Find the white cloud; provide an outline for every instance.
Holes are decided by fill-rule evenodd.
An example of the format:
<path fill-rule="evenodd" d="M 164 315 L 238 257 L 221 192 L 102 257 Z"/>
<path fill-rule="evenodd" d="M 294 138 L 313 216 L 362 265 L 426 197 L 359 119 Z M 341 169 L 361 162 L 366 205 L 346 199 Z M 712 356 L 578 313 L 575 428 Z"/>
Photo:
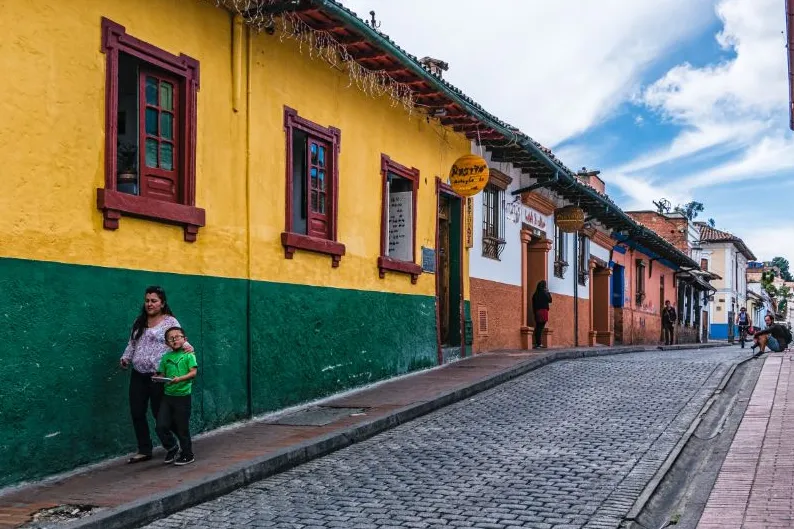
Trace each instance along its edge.
<path fill-rule="evenodd" d="M 408 51 L 420 57 L 428 55 L 448 61 L 450 68 L 445 77 L 499 117 L 517 126 L 542 143 L 553 146 L 591 127 L 606 117 L 635 92 L 642 72 L 659 56 L 696 33 L 712 21 L 711 0 L 661 0 L 657 2 L 630 0 L 574 0 L 558 1 L 536 0 L 498 0 L 485 5 L 477 0 L 343 0 L 344 4 L 365 18 L 370 10 L 375 10 L 383 31 Z"/>
<path fill-rule="evenodd" d="M 714 169 L 702 170 L 692 178 L 681 179 L 683 186 L 691 188 L 755 177 L 761 174 L 794 168 L 794 156 L 786 156 L 786 150 L 792 148 L 791 135 L 786 131 L 788 91 L 787 86 L 785 41 L 781 32 L 785 26 L 784 12 L 779 0 L 719 0 L 715 10 L 724 26 L 715 37 L 724 50 L 735 53 L 732 59 L 698 68 L 688 63 L 679 64 L 644 90 L 636 100 L 665 119 L 683 127 L 682 131 L 666 148 L 641 156 L 617 169 L 624 173 L 646 175 L 671 162 L 690 162 L 694 156 L 715 158 Z M 729 153 L 735 155 L 731 163 L 721 163 Z"/>
<path fill-rule="evenodd" d="M 705 218 L 715 216 L 719 226 L 742 236 L 762 259 L 781 254 L 794 261 L 794 213 L 789 213 L 785 195 L 775 196 L 778 180 L 763 184 L 766 191 L 759 199 L 739 197 L 731 204 L 708 204 L 710 190 L 729 181 L 732 186 L 794 169 L 794 139 L 787 129 L 788 119 L 783 0 L 661 0 L 654 2 L 631 0 L 495 0 L 487 4 L 473 0 L 341 0 L 364 18 L 374 8 L 384 31 L 411 54 L 437 57 L 450 63 L 445 77 L 491 112 L 551 147 L 606 121 L 622 103 L 631 102 L 645 106 L 643 134 L 653 130 L 654 117 L 680 127 L 680 133 L 666 145 L 657 147 L 616 168 L 602 167 L 607 186 L 617 186 L 628 198 L 623 205 L 629 208 L 652 208 L 651 201 L 666 196 L 674 205 L 698 198 L 706 204 Z M 726 61 L 701 67 L 683 61 L 646 87 L 639 86 L 648 68 L 719 20 L 723 26 L 715 38 L 732 56 Z M 556 152 L 569 167 L 593 166 L 606 152 L 615 151 L 632 138 L 612 138 L 607 132 L 589 145 L 568 143 Z"/>
<path fill-rule="evenodd" d="M 782 256 L 789 260 L 790 263 L 794 263 L 794 224 L 782 225 L 772 222 L 768 219 L 767 223 L 760 225 L 749 233 L 745 233 L 741 235 L 745 242 L 759 260 L 763 261 L 770 260 L 776 256 Z"/>

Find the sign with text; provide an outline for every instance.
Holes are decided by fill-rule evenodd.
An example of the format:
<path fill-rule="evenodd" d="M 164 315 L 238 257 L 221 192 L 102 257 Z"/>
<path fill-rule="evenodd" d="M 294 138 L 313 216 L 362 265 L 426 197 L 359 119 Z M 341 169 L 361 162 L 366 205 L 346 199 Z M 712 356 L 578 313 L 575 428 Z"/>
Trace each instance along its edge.
<path fill-rule="evenodd" d="M 456 160 L 451 168 L 449 177 L 451 186 L 455 192 L 464 197 L 474 196 L 484 189 L 488 182 L 489 178 L 489 169 L 487 163 L 482 157 L 473 154 L 469 154 L 461 157 Z"/>
<path fill-rule="evenodd" d="M 466 198 L 465 235 L 465 248 L 472 248 L 474 244 L 474 221 L 473 217 L 474 201 L 472 197 Z"/>
<path fill-rule="evenodd" d="M 531 227 L 536 228 L 545 232 L 547 223 L 546 222 L 545 216 L 533 209 L 526 206 L 522 206 L 521 211 L 521 221 Z"/>
<path fill-rule="evenodd" d="M 412 227 L 413 218 L 412 203 L 413 194 L 410 190 L 406 192 L 392 192 L 389 194 L 388 215 L 388 256 L 395 259 L 413 262 L 413 252 Z"/>

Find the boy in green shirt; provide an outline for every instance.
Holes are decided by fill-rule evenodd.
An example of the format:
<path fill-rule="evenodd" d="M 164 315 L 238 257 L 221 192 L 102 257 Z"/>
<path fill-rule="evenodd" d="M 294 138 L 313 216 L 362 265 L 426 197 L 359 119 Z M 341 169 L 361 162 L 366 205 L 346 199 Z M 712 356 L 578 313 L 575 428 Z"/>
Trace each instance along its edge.
<path fill-rule="evenodd" d="M 156 376 L 170 378 L 164 389 L 164 395 L 156 422 L 156 428 L 162 439 L 168 438 L 168 432 L 172 431 L 180 442 L 171 447 L 164 447 L 167 451 L 164 463 L 173 463 L 180 466 L 195 462 L 189 428 L 191 409 L 191 397 L 193 380 L 197 373 L 197 362 L 194 354 L 184 351 L 183 346 L 187 339 L 181 327 L 170 327 L 165 334 L 166 342 L 172 351 L 165 353 L 162 358 Z M 181 447 L 181 454 L 177 457 Z"/>

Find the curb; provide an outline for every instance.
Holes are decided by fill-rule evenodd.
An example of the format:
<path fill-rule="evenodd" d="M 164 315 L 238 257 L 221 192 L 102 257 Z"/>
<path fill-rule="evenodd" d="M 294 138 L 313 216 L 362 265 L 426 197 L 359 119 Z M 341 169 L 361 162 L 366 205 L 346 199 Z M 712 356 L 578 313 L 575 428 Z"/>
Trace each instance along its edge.
<path fill-rule="evenodd" d="M 559 351 L 525 361 L 480 380 L 471 385 L 446 392 L 431 400 L 401 408 L 384 417 L 365 422 L 341 431 L 328 434 L 228 468 L 193 482 L 119 506 L 61 526 L 62 529 L 122 529 L 140 526 L 174 513 L 227 494 L 235 490 L 372 437 L 407 422 L 500 385 L 510 380 L 557 361 L 642 352 L 657 351 L 663 347 L 643 346 L 623 346 Z M 729 344 L 692 344 L 686 345 L 663 346 L 669 350 L 720 347 Z"/>
<path fill-rule="evenodd" d="M 623 522 L 636 522 L 638 518 L 666 475 L 675 463 L 692 436 L 701 423 L 703 418 L 730 381 L 739 366 L 751 360 L 757 359 L 754 355 L 733 364 L 722 378 L 713 393 L 699 411 L 695 419 L 679 440 L 652 478 L 645 487 L 624 518 Z"/>

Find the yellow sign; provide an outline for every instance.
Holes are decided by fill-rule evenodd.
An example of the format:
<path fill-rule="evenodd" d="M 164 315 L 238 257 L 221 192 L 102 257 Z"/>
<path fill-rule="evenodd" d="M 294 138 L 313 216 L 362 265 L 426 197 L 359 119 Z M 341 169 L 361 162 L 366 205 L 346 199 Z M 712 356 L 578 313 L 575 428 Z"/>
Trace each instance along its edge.
<path fill-rule="evenodd" d="M 489 170 L 486 162 L 482 157 L 472 154 L 461 156 L 452 166 L 450 173 L 450 184 L 454 191 L 460 195 L 466 197 L 475 195 L 484 189 L 488 182 L 489 178 Z"/>
<path fill-rule="evenodd" d="M 566 206 L 555 211 L 555 224 L 564 232 L 575 232 L 579 230 L 583 227 L 585 216 L 584 211 L 580 208 L 573 206 Z"/>

